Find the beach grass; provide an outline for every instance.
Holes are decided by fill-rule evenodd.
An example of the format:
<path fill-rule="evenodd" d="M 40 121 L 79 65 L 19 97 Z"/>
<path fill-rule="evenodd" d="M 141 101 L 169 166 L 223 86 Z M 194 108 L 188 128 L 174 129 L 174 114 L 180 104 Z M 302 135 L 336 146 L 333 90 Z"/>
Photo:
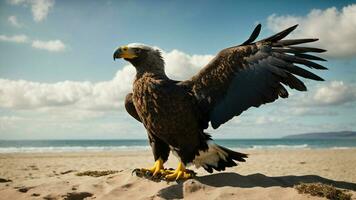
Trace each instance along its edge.
<path fill-rule="evenodd" d="M 321 183 L 301 183 L 293 187 L 300 193 L 309 194 L 313 196 L 325 197 L 325 198 L 333 200 L 351 200 L 351 194 L 346 191 L 348 190 L 342 190 L 338 189 L 334 186 Z"/>
<path fill-rule="evenodd" d="M 97 177 L 104 176 L 117 173 L 119 172 L 114 170 L 97 171 L 92 171 L 88 170 L 89 171 L 79 172 L 75 174 L 78 176 L 88 176 Z"/>

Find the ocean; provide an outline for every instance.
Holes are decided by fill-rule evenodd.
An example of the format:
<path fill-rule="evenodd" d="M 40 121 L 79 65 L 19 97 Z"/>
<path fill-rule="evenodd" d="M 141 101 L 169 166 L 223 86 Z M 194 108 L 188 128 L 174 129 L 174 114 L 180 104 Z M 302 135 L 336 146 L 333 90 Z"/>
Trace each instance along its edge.
<path fill-rule="evenodd" d="M 149 150 L 150 148 L 147 140 L 0 140 L 0 153 L 12 153 L 23 152 L 27 153 L 36 152 L 67 152 L 90 151 L 117 151 L 140 150 Z M 216 139 L 215 142 L 220 145 L 234 149 L 270 149 L 274 148 L 287 149 L 311 149 L 330 148 L 339 149 L 356 148 L 356 139 Z"/>

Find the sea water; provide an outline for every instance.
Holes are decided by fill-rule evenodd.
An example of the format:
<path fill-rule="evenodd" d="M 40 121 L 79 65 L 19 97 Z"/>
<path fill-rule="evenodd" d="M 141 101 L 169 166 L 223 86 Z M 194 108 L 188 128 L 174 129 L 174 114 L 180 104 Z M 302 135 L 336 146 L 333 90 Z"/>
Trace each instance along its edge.
<path fill-rule="evenodd" d="M 140 150 L 149 150 L 150 148 L 147 140 L 0 140 L 0 153 L 30 152 L 65 152 L 88 151 L 117 151 Z M 330 148 L 339 149 L 356 148 L 356 139 L 216 139 L 214 143 L 233 149 L 270 149 L 274 148 L 287 149 L 309 149 Z"/>

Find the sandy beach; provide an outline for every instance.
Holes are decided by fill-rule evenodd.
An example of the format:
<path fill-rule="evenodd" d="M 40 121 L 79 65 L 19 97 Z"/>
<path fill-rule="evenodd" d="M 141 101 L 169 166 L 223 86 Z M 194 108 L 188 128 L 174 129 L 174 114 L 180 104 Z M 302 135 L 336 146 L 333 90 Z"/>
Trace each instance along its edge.
<path fill-rule="evenodd" d="M 210 174 L 201 169 L 190 168 L 198 173 L 196 178 L 181 182 L 154 182 L 131 175 L 133 168 L 150 167 L 153 163 L 153 158 L 150 151 L 117 151 L 95 152 L 35 153 L 22 153 L 0 154 L 0 199 L 46 199 L 50 200 L 61 199 L 70 199 L 74 200 L 85 199 L 188 199 L 324 199 L 299 193 L 292 187 L 301 182 L 320 182 L 330 184 L 342 189 L 350 190 L 353 199 L 356 199 L 356 149 L 320 149 L 312 150 L 308 149 L 298 150 L 274 149 L 272 150 L 239 150 L 250 154 L 247 162 L 223 172 Z M 115 170 L 113 174 L 97 177 L 75 175 L 88 170 Z M 171 156 L 165 167 L 176 168 L 177 162 L 175 156 Z"/>

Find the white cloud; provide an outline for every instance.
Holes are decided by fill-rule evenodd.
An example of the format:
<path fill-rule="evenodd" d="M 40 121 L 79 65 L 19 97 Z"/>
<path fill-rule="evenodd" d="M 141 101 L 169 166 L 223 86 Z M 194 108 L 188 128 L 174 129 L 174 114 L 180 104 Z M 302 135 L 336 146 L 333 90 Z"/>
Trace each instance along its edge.
<path fill-rule="evenodd" d="M 9 2 L 14 5 L 23 5 L 27 6 L 27 5 L 31 6 L 31 9 L 34 21 L 39 22 L 40 22 L 47 18 L 47 16 L 49 12 L 53 7 L 55 2 L 54 0 L 10 0 Z"/>
<path fill-rule="evenodd" d="M 34 19 L 37 22 L 39 22 L 43 20 L 47 17 L 48 14 L 50 9 L 54 6 L 54 0 L 32 0 L 33 4 L 32 5 L 32 11 Z"/>
<path fill-rule="evenodd" d="M 33 40 L 31 41 L 28 36 L 22 34 L 20 35 L 7 36 L 5 35 L 0 35 L 0 41 L 10 42 L 19 43 L 27 43 L 27 42 L 31 43 L 33 48 L 45 50 L 52 52 L 61 52 L 65 50 L 66 49 L 66 45 L 60 40 L 48 40 L 50 41 Z"/>
<path fill-rule="evenodd" d="M 14 35 L 12 36 L 0 35 L 0 41 L 12 42 L 17 43 L 24 43 L 28 41 L 28 37 L 25 35 Z"/>
<path fill-rule="evenodd" d="M 332 81 L 331 83 L 318 88 L 314 94 L 313 97 L 314 102 L 319 105 L 339 105 L 347 103 L 356 101 L 356 85 L 350 84 L 346 84 L 342 81 Z"/>
<path fill-rule="evenodd" d="M 295 113 L 298 114 L 299 111 L 303 115 L 305 111 L 308 112 L 310 107 L 315 108 L 320 107 L 324 107 L 344 105 L 348 105 L 352 103 L 356 102 L 356 84 L 347 82 L 334 80 L 328 83 L 321 84 L 316 86 L 310 90 L 306 93 L 302 93 L 302 94 L 295 97 L 291 101 L 291 105 L 297 109 Z"/>
<path fill-rule="evenodd" d="M 130 65 L 126 65 L 116 73 L 115 77 L 111 80 L 94 83 L 90 82 L 82 82 L 66 81 L 54 83 L 42 83 L 23 80 L 14 80 L 0 79 L 0 107 L 16 109 L 29 109 L 52 108 L 62 109 L 69 106 L 74 109 L 85 110 L 95 110 L 99 111 L 116 110 L 123 106 L 123 101 L 127 93 L 131 91 L 133 81 L 135 74 L 135 69 Z M 174 49 L 172 52 L 162 52 L 167 64 L 166 69 L 168 75 L 173 78 L 181 79 L 188 79 L 198 71 L 202 67 L 213 57 L 209 55 L 189 55 Z"/>
<path fill-rule="evenodd" d="M 23 25 L 20 23 L 18 21 L 16 16 L 9 16 L 8 18 L 8 22 L 13 26 L 17 28 L 21 28 Z"/>
<path fill-rule="evenodd" d="M 304 16 L 278 15 L 274 14 L 268 17 L 267 22 L 268 28 L 275 32 L 280 31 L 287 27 L 297 24 L 299 24 L 297 30 L 293 32 L 293 37 L 307 37 L 318 38 L 321 40 L 316 45 L 329 51 L 324 54 L 332 58 L 344 58 L 356 56 L 356 4 L 351 4 L 353 5 L 346 6 L 339 10 L 334 7 L 323 10 L 315 9 L 310 11 L 308 15 Z"/>
<path fill-rule="evenodd" d="M 19 121 L 21 121 L 22 118 L 15 116 L 0 116 L 0 130 L 7 130 L 11 128 L 14 128 Z"/>
<path fill-rule="evenodd" d="M 36 40 L 32 41 L 32 47 L 39 49 L 41 49 L 54 52 L 64 51 L 65 49 L 65 44 L 60 40 L 55 40 L 45 41 Z"/>
<path fill-rule="evenodd" d="M 170 78 L 179 80 L 186 79 L 198 72 L 200 68 L 201 68 L 209 62 L 214 57 L 211 55 L 189 55 L 185 53 L 178 50 L 172 50 L 172 51 L 168 53 L 164 52 L 163 53 L 167 67 L 166 68 L 166 72 L 167 74 Z"/>
<path fill-rule="evenodd" d="M 336 111 L 333 111 L 328 108 L 326 109 L 318 107 L 291 107 L 289 110 L 288 108 L 284 114 L 292 114 L 298 116 L 334 116 L 340 114 Z"/>
<path fill-rule="evenodd" d="M 258 118 L 257 116 L 255 123 L 256 125 L 267 124 L 276 123 L 280 123 L 286 120 L 287 119 L 282 117 L 268 116 L 269 117 L 263 116 L 259 116 Z"/>

